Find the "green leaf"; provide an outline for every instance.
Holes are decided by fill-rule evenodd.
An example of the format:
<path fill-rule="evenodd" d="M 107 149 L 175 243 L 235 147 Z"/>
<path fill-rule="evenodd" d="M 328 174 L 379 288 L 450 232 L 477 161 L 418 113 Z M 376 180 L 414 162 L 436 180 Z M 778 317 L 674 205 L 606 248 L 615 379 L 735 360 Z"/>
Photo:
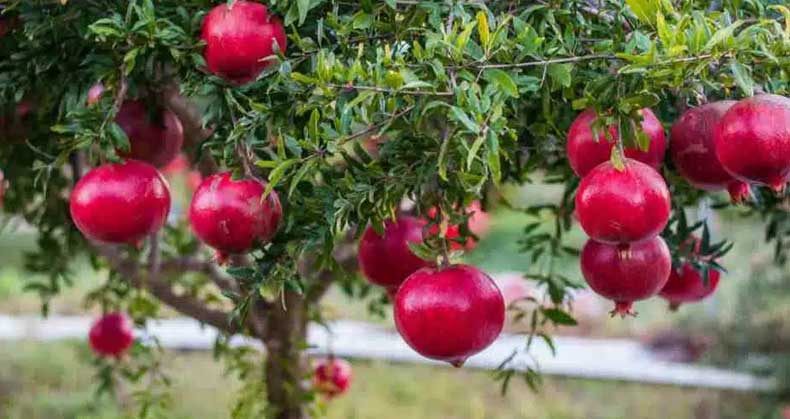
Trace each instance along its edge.
<path fill-rule="evenodd" d="M 305 20 L 310 9 L 311 0 L 297 0 L 297 7 L 299 14 L 299 25 L 303 24 Z"/>
<path fill-rule="evenodd" d="M 577 321 L 568 313 L 561 309 L 557 308 L 543 308 L 541 311 L 544 316 L 552 321 L 555 325 L 562 325 L 573 326 L 577 325 Z"/>
<path fill-rule="evenodd" d="M 518 87 L 514 81 L 507 72 L 499 69 L 489 69 L 484 72 L 484 77 L 485 79 L 494 83 L 505 93 L 512 97 L 519 97 Z"/>
<path fill-rule="evenodd" d="M 571 76 L 571 72 L 574 65 L 566 63 L 567 64 L 554 64 L 550 65 L 548 69 L 548 73 L 552 80 L 558 84 L 563 87 L 570 87 L 572 81 Z"/>
<path fill-rule="evenodd" d="M 456 106 L 452 106 L 450 115 L 454 120 L 463 124 L 466 129 L 476 134 L 480 132 L 480 128 L 478 124 L 471 119 L 469 117 L 464 111 L 464 110 Z"/>
<path fill-rule="evenodd" d="M 729 65 L 736 83 L 745 96 L 752 96 L 754 92 L 754 81 L 750 74 L 749 68 L 742 64 L 736 61 L 734 61 Z"/>
<path fill-rule="evenodd" d="M 661 5 L 660 0 L 626 0 L 626 3 L 637 18 L 643 22 L 652 26 L 655 25 L 655 19 L 660 10 Z"/>
<path fill-rule="evenodd" d="M 267 198 L 273 189 L 274 189 L 285 174 L 288 169 L 295 164 L 301 160 L 299 159 L 289 159 L 283 161 L 274 169 L 270 173 L 268 179 L 268 183 L 261 199 L 263 200 Z"/>
<path fill-rule="evenodd" d="M 476 16 L 478 32 L 480 38 L 481 44 L 486 51 L 489 47 L 490 41 L 490 31 L 486 13 L 482 10 L 478 12 Z"/>
<path fill-rule="evenodd" d="M 705 45 L 703 48 L 704 51 L 709 51 L 720 44 L 726 41 L 734 39 L 733 38 L 734 31 L 744 23 L 743 21 L 737 21 L 732 24 L 724 28 L 720 29 L 716 32 L 714 34 Z"/>

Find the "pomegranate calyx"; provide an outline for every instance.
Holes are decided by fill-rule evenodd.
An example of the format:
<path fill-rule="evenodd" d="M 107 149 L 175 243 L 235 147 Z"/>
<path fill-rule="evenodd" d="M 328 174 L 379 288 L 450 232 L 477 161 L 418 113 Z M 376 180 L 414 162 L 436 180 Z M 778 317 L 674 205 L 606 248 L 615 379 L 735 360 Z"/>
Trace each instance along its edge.
<path fill-rule="evenodd" d="M 750 187 L 747 183 L 739 181 L 732 181 L 727 187 L 732 203 L 736 205 L 742 204 L 748 201 L 751 195 L 751 191 Z"/>
<path fill-rule="evenodd" d="M 609 313 L 611 317 L 618 315 L 622 318 L 631 317 L 636 317 L 638 313 L 633 310 L 633 303 L 629 302 L 617 301 L 615 304 L 615 308 Z"/>

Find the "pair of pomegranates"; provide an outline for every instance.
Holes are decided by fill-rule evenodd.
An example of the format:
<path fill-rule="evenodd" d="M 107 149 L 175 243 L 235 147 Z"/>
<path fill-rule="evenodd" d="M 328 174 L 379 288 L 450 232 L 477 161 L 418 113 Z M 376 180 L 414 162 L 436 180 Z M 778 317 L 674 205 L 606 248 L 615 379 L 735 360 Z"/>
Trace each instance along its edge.
<path fill-rule="evenodd" d="M 504 325 L 505 309 L 503 296 L 491 278 L 477 268 L 467 265 L 453 265 L 437 268 L 434 263 L 422 259 L 410 252 L 409 243 L 422 243 L 427 222 L 423 219 L 407 216 L 400 216 L 394 221 L 389 220 L 385 222 L 383 235 L 378 234 L 371 226 L 365 231 L 359 247 L 359 263 L 364 276 L 372 283 L 385 287 L 393 300 L 395 321 L 397 329 L 408 345 L 423 356 L 461 366 L 468 357 L 486 349 L 499 335 Z"/>

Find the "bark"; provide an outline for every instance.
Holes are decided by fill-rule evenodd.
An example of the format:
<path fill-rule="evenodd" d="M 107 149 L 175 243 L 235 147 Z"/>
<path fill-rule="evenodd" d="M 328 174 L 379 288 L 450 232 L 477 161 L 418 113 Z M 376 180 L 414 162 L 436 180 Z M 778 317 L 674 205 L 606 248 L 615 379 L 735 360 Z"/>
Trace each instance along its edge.
<path fill-rule="evenodd" d="M 304 382 L 308 375 L 307 366 L 303 351 L 306 340 L 308 313 L 308 305 L 305 299 L 296 293 L 286 290 L 282 304 L 273 305 L 266 314 L 266 326 L 264 342 L 267 351 L 266 355 L 265 366 L 268 405 L 275 419 L 304 419 L 308 417 L 305 408 L 304 399 L 305 389 Z"/>

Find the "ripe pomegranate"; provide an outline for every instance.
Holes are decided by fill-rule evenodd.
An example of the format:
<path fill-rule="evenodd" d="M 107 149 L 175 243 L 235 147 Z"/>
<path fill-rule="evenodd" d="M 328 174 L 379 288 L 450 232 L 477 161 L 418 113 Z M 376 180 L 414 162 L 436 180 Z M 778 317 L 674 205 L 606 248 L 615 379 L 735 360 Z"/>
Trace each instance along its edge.
<path fill-rule="evenodd" d="M 180 152 L 184 140 L 182 124 L 174 113 L 166 109 L 157 110 L 152 112 L 144 101 L 138 100 L 127 100 L 123 104 L 116 116 L 116 121 L 128 136 L 131 148 L 124 157 L 145 161 L 157 167 L 163 167 L 170 163 Z"/>
<path fill-rule="evenodd" d="M 488 231 L 489 217 L 487 213 L 483 212 L 479 201 L 474 201 L 467 207 L 466 212 L 469 216 L 468 221 L 469 230 L 478 237 Z M 461 234 L 459 225 L 449 225 L 444 237 L 450 241 L 450 248 L 455 251 L 462 250 L 471 251 L 476 247 L 477 242 L 473 237 L 468 237 L 464 245 L 457 241 Z M 435 235 L 439 233 L 441 227 L 437 224 L 435 224 L 428 229 L 428 235 Z M 434 220 L 437 216 L 437 208 L 431 208 L 427 213 L 429 220 Z"/>
<path fill-rule="evenodd" d="M 87 95 L 86 101 L 88 106 L 92 106 L 98 103 L 103 95 L 105 90 L 104 86 L 101 82 L 97 82 L 88 90 Z"/>
<path fill-rule="evenodd" d="M 367 228 L 359 244 L 358 260 L 361 271 L 368 281 L 374 284 L 383 286 L 394 293 L 407 277 L 419 269 L 433 265 L 428 261 L 424 260 L 413 254 L 409 247 L 408 243 L 422 243 L 425 221 L 409 216 L 399 216 L 395 221 L 389 220 L 385 221 L 383 235 L 379 235 L 371 225 Z"/>
<path fill-rule="evenodd" d="M 672 270 L 668 281 L 660 292 L 660 296 L 669 301 L 671 309 L 675 310 L 682 304 L 696 302 L 700 301 L 711 295 L 715 291 L 720 279 L 720 272 L 714 269 L 709 270 L 708 275 L 707 286 L 700 272 L 689 263 L 684 263 L 679 270 Z"/>
<path fill-rule="evenodd" d="M 216 250 L 219 262 L 223 264 L 229 254 L 239 254 L 248 252 L 257 244 L 265 244 L 274 237 L 282 217 L 282 208 L 277 193 L 273 191 L 263 200 L 266 183 L 253 179 L 233 180 L 230 173 L 220 173 L 207 178 L 200 184 L 193 197 L 190 207 L 189 216 L 192 229 L 198 238 Z"/>
<path fill-rule="evenodd" d="M 96 354 L 107 357 L 120 357 L 131 347 L 134 339 L 132 322 L 125 314 L 116 312 L 104 315 L 96 321 L 90 329 L 89 338 L 89 342 L 91 347 Z"/>
<path fill-rule="evenodd" d="M 619 170 L 610 162 L 603 163 L 595 168 L 582 180 L 576 195 L 576 208 L 581 226 L 592 239 L 600 242 L 612 244 L 623 244 L 640 241 L 658 235 L 668 223 L 670 212 L 670 195 L 666 184 L 661 175 L 648 165 L 632 159 L 626 159 L 624 170 Z"/>
<path fill-rule="evenodd" d="M 77 183 L 70 196 L 70 210 L 72 218 L 78 229 L 89 239 L 110 243 L 126 243 L 136 245 L 146 236 L 159 230 L 164 224 L 170 209 L 171 200 L 168 184 L 158 171 L 152 166 L 146 163 L 134 160 L 119 164 L 105 164 L 90 171 Z"/>
<path fill-rule="evenodd" d="M 622 316 L 633 315 L 632 305 L 634 301 L 646 299 L 658 293 L 668 281 L 671 269 L 671 257 L 668 247 L 661 237 L 656 236 L 649 240 L 633 244 L 625 250 L 617 246 L 600 243 L 594 240 L 588 240 L 581 253 L 581 267 L 582 273 L 590 288 L 598 294 L 615 302 L 615 308 L 610 314 L 618 314 Z"/>
<path fill-rule="evenodd" d="M 485 349 L 497 338 L 503 329 L 505 317 L 505 304 L 502 294 L 490 277 L 475 267 L 467 265 L 452 265 L 443 269 L 425 268 L 413 273 L 401 286 L 397 294 L 394 309 L 394 316 L 397 329 L 408 345 L 423 356 L 433 359 L 447 362 L 457 367 L 462 366 L 467 358 Z"/>
<path fill-rule="evenodd" d="M 281 52 L 285 53 L 287 45 L 285 30 L 279 18 L 270 14 L 266 6 L 255 2 L 238 0 L 229 5 L 226 1 L 215 7 L 208 13 L 203 22 L 201 38 L 207 43 L 204 54 L 209 70 L 213 73 L 238 84 L 243 84 L 253 80 L 267 67 L 275 62 L 267 58 L 275 54 L 275 42 Z"/>
<path fill-rule="evenodd" d="M 597 142 L 591 126 L 598 117 L 593 109 L 589 109 L 578 115 L 568 131 L 566 148 L 567 154 L 571 167 L 578 176 L 584 177 L 594 168 L 609 159 L 613 148 L 619 135 L 618 126 L 612 125 L 607 127 L 608 135 L 602 131 L 597 133 Z M 666 146 L 664 128 L 650 108 L 645 108 L 640 111 L 643 118 L 641 124 L 642 130 L 651 139 L 649 149 L 645 152 L 637 148 L 625 148 L 626 157 L 641 161 L 658 170 L 663 162 Z"/>
<path fill-rule="evenodd" d="M 340 395 L 346 392 L 350 386 L 353 378 L 352 367 L 348 361 L 330 356 L 329 358 L 318 360 L 314 368 L 313 385 L 316 391 L 321 394 L 330 399 Z"/>
<path fill-rule="evenodd" d="M 720 120 L 716 127 L 714 137 L 717 156 L 723 167 L 736 178 L 743 181 L 766 185 L 780 193 L 790 179 L 790 99 L 772 94 L 762 94 L 741 101 L 731 107 Z"/>
<path fill-rule="evenodd" d="M 700 189 L 714 191 L 728 189 L 733 202 L 738 203 L 744 201 L 750 193 L 748 185 L 735 179 L 723 168 L 716 155 L 714 139 L 714 130 L 721 117 L 737 102 L 733 101 L 720 101 L 711 103 L 686 111 L 673 126 L 671 131 L 670 152 L 672 159 L 680 174 L 691 184 Z"/>

